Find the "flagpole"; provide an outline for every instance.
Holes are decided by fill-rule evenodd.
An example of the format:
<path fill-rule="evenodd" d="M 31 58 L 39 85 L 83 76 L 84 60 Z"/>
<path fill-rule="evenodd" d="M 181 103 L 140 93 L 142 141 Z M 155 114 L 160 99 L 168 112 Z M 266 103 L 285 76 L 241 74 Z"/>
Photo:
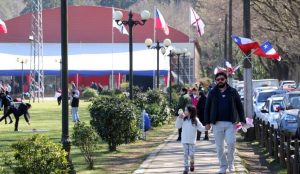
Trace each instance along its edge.
<path fill-rule="evenodd" d="M 154 13 L 153 18 L 154 16 L 153 20 L 154 18 L 153 32 L 154 32 L 153 35 L 153 43 L 156 43 L 156 27 L 155 29 L 156 25 L 156 6 L 154 6 L 153 13 Z M 153 66 L 153 90 L 155 86 L 155 63 Z"/>
<path fill-rule="evenodd" d="M 111 73 L 112 71 L 111 76 L 111 89 L 115 88 L 114 87 L 113 82 L 114 84 L 113 72 L 114 74 L 113 70 L 113 66 L 114 54 L 114 28 L 112 23 L 112 51 L 111 49 L 112 53 L 111 56 L 112 54 L 112 69 Z M 115 22 L 113 19 L 114 7 L 112 7 L 112 21 Z"/>
<path fill-rule="evenodd" d="M 188 24 L 189 28 L 188 35 L 189 41 L 189 46 L 190 44 L 190 40 L 191 42 L 190 37 L 191 23 L 190 25 L 191 21 L 191 15 L 190 10 L 191 12 L 190 8 L 192 7 L 189 7 L 188 10 L 189 17 L 188 21 L 189 23 Z M 189 76 L 188 81 L 190 85 L 191 82 L 191 69 L 190 71 L 191 67 L 191 56 L 189 56 L 189 73 L 188 74 Z"/>

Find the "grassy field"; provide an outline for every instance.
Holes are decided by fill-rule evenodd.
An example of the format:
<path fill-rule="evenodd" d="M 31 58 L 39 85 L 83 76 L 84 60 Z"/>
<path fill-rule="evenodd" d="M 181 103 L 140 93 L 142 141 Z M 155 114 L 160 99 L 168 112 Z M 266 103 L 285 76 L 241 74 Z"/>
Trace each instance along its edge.
<path fill-rule="evenodd" d="M 132 144 L 122 145 L 118 147 L 118 151 L 112 153 L 108 151 L 107 145 L 103 142 L 99 142 L 99 149 L 96 153 L 95 170 L 88 170 L 83 156 L 78 148 L 72 145 L 71 153 L 73 162 L 77 173 L 84 174 L 90 174 L 113 173 L 111 174 L 120 173 L 131 173 L 138 167 L 151 151 L 165 140 L 165 138 L 175 131 L 174 124 L 173 122 L 168 125 L 152 130 L 147 133 L 147 140 L 142 142 L 142 140 Z M 14 132 L 14 124 L 4 124 L 4 120 L 0 124 L 0 152 L 9 152 L 9 145 L 20 139 L 30 137 L 36 133 L 30 132 L 25 132 L 34 129 L 40 130 L 47 130 L 47 132 L 42 132 L 39 134 L 47 135 L 55 142 L 60 143 L 61 137 L 61 107 L 57 105 L 57 103 L 53 101 L 45 101 L 47 102 L 33 103 L 30 111 L 31 119 L 31 125 L 27 125 L 23 116 L 20 119 L 19 126 L 19 130 L 25 131 L 23 132 Z M 80 101 L 79 114 L 81 121 L 89 123 L 90 118 L 88 110 L 88 105 L 91 103 Z M 70 113 L 69 116 L 69 126 L 70 134 L 71 136 L 74 123 L 72 121 Z"/>

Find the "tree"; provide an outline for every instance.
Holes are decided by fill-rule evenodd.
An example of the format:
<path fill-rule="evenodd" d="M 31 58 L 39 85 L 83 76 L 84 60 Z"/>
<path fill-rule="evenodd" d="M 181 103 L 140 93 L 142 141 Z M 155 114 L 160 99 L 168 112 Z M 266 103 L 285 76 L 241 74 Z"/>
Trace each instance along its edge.
<path fill-rule="evenodd" d="M 299 69 L 300 57 L 299 53 L 300 49 L 298 45 L 300 44 L 300 0 L 288 0 L 284 1 L 278 0 L 253 0 L 253 9 L 257 15 L 255 20 L 257 23 L 257 34 L 260 39 L 262 35 L 267 36 L 267 39 L 272 41 L 273 45 L 281 55 L 283 59 L 281 62 L 272 61 L 268 60 L 261 60 L 260 62 L 266 70 L 272 70 L 276 69 L 278 71 L 270 71 L 270 75 L 277 78 L 282 79 L 292 79 L 298 81 L 300 80 L 300 74 L 295 70 Z"/>
<path fill-rule="evenodd" d="M 23 2 L 24 2 L 26 6 L 25 7 L 20 13 L 20 15 L 23 15 L 27 13 L 33 12 L 33 8 L 35 4 L 36 2 L 37 4 L 37 0 L 23 0 Z M 45 0 L 41 1 L 42 3 L 42 8 L 44 9 L 48 8 L 52 8 L 59 7 L 60 5 L 60 0 Z"/>

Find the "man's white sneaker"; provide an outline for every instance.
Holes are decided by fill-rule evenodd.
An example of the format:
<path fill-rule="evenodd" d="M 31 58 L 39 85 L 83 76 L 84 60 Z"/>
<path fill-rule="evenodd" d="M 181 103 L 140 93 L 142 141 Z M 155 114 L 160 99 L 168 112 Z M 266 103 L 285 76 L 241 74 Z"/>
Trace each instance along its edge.
<path fill-rule="evenodd" d="M 225 174 L 226 172 L 226 168 L 220 168 L 218 172 L 218 174 Z"/>
<path fill-rule="evenodd" d="M 230 173 L 234 173 L 235 172 L 235 168 L 233 164 L 231 167 L 230 165 L 228 169 Z"/>

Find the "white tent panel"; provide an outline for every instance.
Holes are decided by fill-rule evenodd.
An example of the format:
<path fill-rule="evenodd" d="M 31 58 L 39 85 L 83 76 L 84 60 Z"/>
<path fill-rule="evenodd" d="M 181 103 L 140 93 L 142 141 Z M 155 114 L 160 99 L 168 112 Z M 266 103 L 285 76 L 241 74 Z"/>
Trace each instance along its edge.
<path fill-rule="evenodd" d="M 129 70 L 129 61 L 128 44 L 104 44 L 82 43 L 70 43 L 68 47 L 68 68 L 70 74 L 74 73 L 90 75 L 104 74 L 119 73 L 119 72 L 127 74 Z M 30 69 L 30 58 L 31 48 L 30 43 L 2 43 L 0 46 L 0 75 L 16 75 L 21 73 L 21 63 L 17 62 L 17 58 L 25 58 L 29 61 L 24 65 L 24 73 L 29 73 Z M 134 44 L 133 47 L 134 50 L 133 55 L 133 70 L 135 74 L 146 75 L 153 75 L 156 68 L 156 50 L 148 50 L 144 44 Z M 45 74 L 59 74 L 60 68 L 60 64 L 56 61 L 61 58 L 61 45 L 57 43 L 47 43 L 43 45 L 43 56 L 44 54 L 43 64 L 39 67 L 44 69 Z M 160 66 L 160 74 L 167 74 L 169 67 L 169 58 L 160 53 L 160 58 L 159 62 Z"/>

